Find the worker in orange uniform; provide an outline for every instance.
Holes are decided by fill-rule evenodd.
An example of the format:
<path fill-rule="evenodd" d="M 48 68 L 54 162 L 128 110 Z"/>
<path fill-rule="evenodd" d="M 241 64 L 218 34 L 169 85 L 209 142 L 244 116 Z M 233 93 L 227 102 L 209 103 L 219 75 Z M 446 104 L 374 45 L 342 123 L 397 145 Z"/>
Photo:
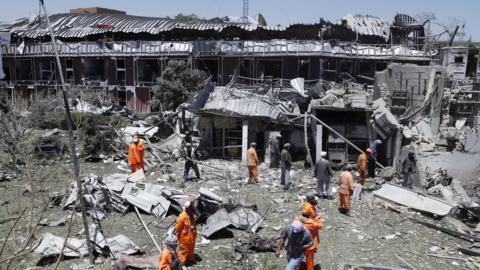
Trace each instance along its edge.
<path fill-rule="evenodd" d="M 178 217 L 176 221 L 176 227 L 177 237 L 179 244 L 179 250 L 178 255 L 182 266 L 186 266 L 195 263 L 195 252 L 194 254 L 196 236 L 197 234 L 196 225 L 196 221 L 197 217 L 195 207 L 193 201 L 189 201 L 184 205 L 184 209 Z"/>
<path fill-rule="evenodd" d="M 339 194 L 338 209 L 340 213 L 346 214 L 349 212 L 350 208 L 350 195 L 353 191 L 353 176 L 351 172 L 352 169 L 351 166 L 347 166 L 346 171 L 344 171 L 340 174 L 339 181 Z"/>
<path fill-rule="evenodd" d="M 320 242 L 319 235 L 318 231 L 324 228 L 322 218 L 319 216 L 312 217 L 307 213 L 302 213 L 302 216 L 298 217 L 298 219 L 310 233 L 314 241 L 312 245 L 304 252 L 306 264 L 306 270 L 314 270 L 315 266 L 314 258 L 316 250 L 318 249 Z"/>
<path fill-rule="evenodd" d="M 139 136 L 138 132 L 135 132 L 132 138 L 132 141 L 128 149 L 128 163 L 130 164 L 131 168 L 131 173 L 134 173 L 140 169 L 144 170 L 144 156 L 145 144 L 144 140 L 140 139 Z"/>
<path fill-rule="evenodd" d="M 360 181 L 359 181 L 362 186 L 364 185 L 367 176 L 368 170 L 368 157 L 371 155 L 372 151 L 370 148 L 367 148 L 365 152 L 365 153 L 360 154 L 357 161 L 358 170 L 360 175 Z"/>
<path fill-rule="evenodd" d="M 316 199 L 314 194 L 309 194 L 308 196 L 307 194 L 306 200 L 303 207 L 302 213 L 304 213 L 308 214 L 308 217 L 313 218 L 314 218 L 317 216 L 316 211 L 316 206 L 318 203 Z"/>
<path fill-rule="evenodd" d="M 257 167 L 260 163 L 257 155 L 256 148 L 256 143 L 251 141 L 250 146 L 250 147 L 247 151 L 247 165 L 249 173 L 249 182 L 252 183 L 258 183 L 258 179 L 257 181 L 258 175 Z"/>
<path fill-rule="evenodd" d="M 178 241 L 175 235 L 171 234 L 168 234 L 165 240 L 164 248 L 160 256 L 159 261 L 159 270 L 180 270 L 181 265 L 180 264 L 180 260 L 179 260 L 177 251 L 178 245 Z"/>

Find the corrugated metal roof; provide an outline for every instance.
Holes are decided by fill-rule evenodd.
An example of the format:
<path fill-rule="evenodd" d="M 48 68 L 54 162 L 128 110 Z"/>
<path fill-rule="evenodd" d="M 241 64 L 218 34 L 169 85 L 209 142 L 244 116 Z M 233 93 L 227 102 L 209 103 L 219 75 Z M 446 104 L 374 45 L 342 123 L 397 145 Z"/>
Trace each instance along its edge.
<path fill-rule="evenodd" d="M 356 32 L 360 35 L 364 35 L 381 36 L 387 40 L 390 34 L 390 23 L 382 20 L 380 18 L 373 16 L 367 16 L 346 14 L 341 20 L 346 21 L 347 25 L 352 31 Z"/>
<path fill-rule="evenodd" d="M 212 22 L 204 20 L 189 22 L 180 22 L 173 19 L 114 14 L 68 14 L 54 14 L 49 17 L 56 36 L 66 38 L 81 37 L 109 32 L 138 33 L 146 33 L 155 34 L 176 29 L 211 30 L 219 32 L 228 27 L 236 27 L 248 31 L 253 31 L 260 28 L 265 30 L 280 31 L 286 28 L 275 26 L 267 26 L 265 27 L 252 24 L 243 24 L 231 22 Z M 4 29 L 30 38 L 34 38 L 49 35 L 46 20 L 37 18 L 34 22 L 4 27 Z"/>
<path fill-rule="evenodd" d="M 287 121 L 286 114 L 291 112 L 287 103 L 274 100 L 264 95 L 255 94 L 250 91 L 236 89 L 232 89 L 224 87 L 215 87 L 214 91 L 210 93 L 207 101 L 201 111 L 208 113 L 218 114 L 236 117 L 251 117 L 266 118 L 274 121 L 281 122 Z"/>

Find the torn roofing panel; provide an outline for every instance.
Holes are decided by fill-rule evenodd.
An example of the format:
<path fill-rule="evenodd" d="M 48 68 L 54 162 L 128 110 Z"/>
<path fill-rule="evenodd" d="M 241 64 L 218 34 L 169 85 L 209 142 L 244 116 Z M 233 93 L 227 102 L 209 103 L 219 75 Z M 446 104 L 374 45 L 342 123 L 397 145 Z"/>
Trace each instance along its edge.
<path fill-rule="evenodd" d="M 263 95 L 256 94 L 250 91 L 246 91 L 237 89 L 231 89 L 223 87 L 216 87 L 214 91 L 210 93 L 209 97 L 203 108 L 199 110 L 200 112 L 235 117 L 241 117 L 262 118 L 269 119 L 276 122 L 286 122 L 287 120 L 286 114 L 291 113 L 289 106 L 286 102 L 280 102 Z"/>
<path fill-rule="evenodd" d="M 342 19 L 342 21 L 345 21 L 348 28 L 360 35 L 380 36 L 387 40 L 388 40 L 390 33 L 390 23 L 384 21 L 377 17 L 373 16 L 366 15 L 366 16 L 361 15 L 357 15 L 347 14 Z"/>
<path fill-rule="evenodd" d="M 421 211 L 430 213 L 435 214 L 439 216 L 444 216 L 448 214 L 452 210 L 452 206 L 447 203 L 447 202 L 431 197 L 394 185 L 386 183 L 380 189 L 373 192 L 373 194 L 377 196 L 407 207 Z"/>

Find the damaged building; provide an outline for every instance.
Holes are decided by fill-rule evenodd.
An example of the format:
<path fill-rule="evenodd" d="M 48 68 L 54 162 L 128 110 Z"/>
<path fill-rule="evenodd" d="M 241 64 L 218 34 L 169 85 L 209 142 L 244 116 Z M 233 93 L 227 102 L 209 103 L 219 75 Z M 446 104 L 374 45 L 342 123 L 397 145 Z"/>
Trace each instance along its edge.
<path fill-rule="evenodd" d="M 229 83 L 232 75 L 243 77 L 264 79 L 269 77 L 288 79 L 299 77 L 309 80 L 323 79 L 333 81 L 339 80 L 342 73 L 348 73 L 360 82 L 372 84 L 375 71 L 384 69 L 392 62 L 428 65 L 434 51 L 424 49 L 421 30 L 413 21 L 407 24 L 397 18 L 392 23 L 373 16 L 347 15 L 335 23 L 323 20 L 315 24 L 295 24 L 284 27 L 261 24 L 257 21 L 242 23 L 228 18 L 182 22 L 172 19 L 135 16 L 100 8 L 93 8 L 86 13 L 76 10 L 67 13 L 50 15 L 50 19 L 53 25 L 66 82 L 77 88 L 102 93 L 105 99 L 140 113 L 150 112 L 151 89 L 170 60 L 185 60 L 194 68 L 206 71 L 211 76 L 216 85 L 223 86 Z M 47 25 L 44 18 L 38 17 L 31 19 L 22 19 L 1 26 L 0 32 L 10 39 L 2 44 L 2 57 L 5 76 L 3 88 L 10 98 L 25 107 L 32 103 L 35 96 L 56 92 L 59 79 L 56 73 Z"/>

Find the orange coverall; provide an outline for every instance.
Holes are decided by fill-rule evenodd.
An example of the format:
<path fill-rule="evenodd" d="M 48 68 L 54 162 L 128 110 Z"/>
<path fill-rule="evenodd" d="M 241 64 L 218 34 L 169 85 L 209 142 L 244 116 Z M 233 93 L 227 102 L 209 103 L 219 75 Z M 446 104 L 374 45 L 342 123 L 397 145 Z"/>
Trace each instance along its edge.
<path fill-rule="evenodd" d="M 302 212 L 307 214 L 310 218 L 315 218 L 316 216 L 316 209 L 309 201 L 305 202 Z"/>
<path fill-rule="evenodd" d="M 306 250 L 304 254 L 306 258 L 306 269 L 309 270 L 314 270 L 314 266 L 315 266 L 314 260 L 315 250 L 319 247 L 320 241 L 318 231 L 322 229 L 324 225 L 322 220 L 320 216 L 317 216 L 313 218 L 298 218 L 301 223 L 303 224 L 306 229 L 308 229 L 314 241 L 313 245 Z"/>
<path fill-rule="evenodd" d="M 346 209 L 347 211 L 350 210 L 350 193 L 353 192 L 353 178 L 352 174 L 348 171 L 343 171 L 345 172 L 342 172 L 339 178 L 339 195 L 338 208 Z"/>
<path fill-rule="evenodd" d="M 162 252 L 159 259 L 159 270 L 176 270 L 180 268 L 171 269 L 171 264 L 173 259 L 172 252 L 166 247 L 165 247 Z"/>
<path fill-rule="evenodd" d="M 197 233 L 195 220 L 191 221 L 189 214 L 184 209 L 178 217 L 176 223 L 177 238 L 179 243 L 179 250 L 178 255 L 180 262 L 184 265 L 189 261 L 194 261 L 195 257 L 194 258 L 195 241 Z"/>
<path fill-rule="evenodd" d="M 257 167 L 260 162 L 259 161 L 256 151 L 254 147 L 250 147 L 247 151 L 247 163 L 249 174 L 249 179 L 253 182 L 257 183 L 259 181 L 257 180 L 258 174 Z"/>
<path fill-rule="evenodd" d="M 360 184 L 363 185 L 364 185 L 366 177 L 367 177 L 368 165 L 368 161 L 367 154 L 365 153 L 363 153 L 359 155 L 357 162 L 357 164 L 360 176 Z"/>
<path fill-rule="evenodd" d="M 138 144 L 132 143 L 129 145 L 128 152 L 128 162 L 131 166 L 131 173 L 133 173 L 139 170 L 140 169 L 144 169 L 144 154 L 145 144 L 143 140 L 139 139 L 139 140 Z"/>

